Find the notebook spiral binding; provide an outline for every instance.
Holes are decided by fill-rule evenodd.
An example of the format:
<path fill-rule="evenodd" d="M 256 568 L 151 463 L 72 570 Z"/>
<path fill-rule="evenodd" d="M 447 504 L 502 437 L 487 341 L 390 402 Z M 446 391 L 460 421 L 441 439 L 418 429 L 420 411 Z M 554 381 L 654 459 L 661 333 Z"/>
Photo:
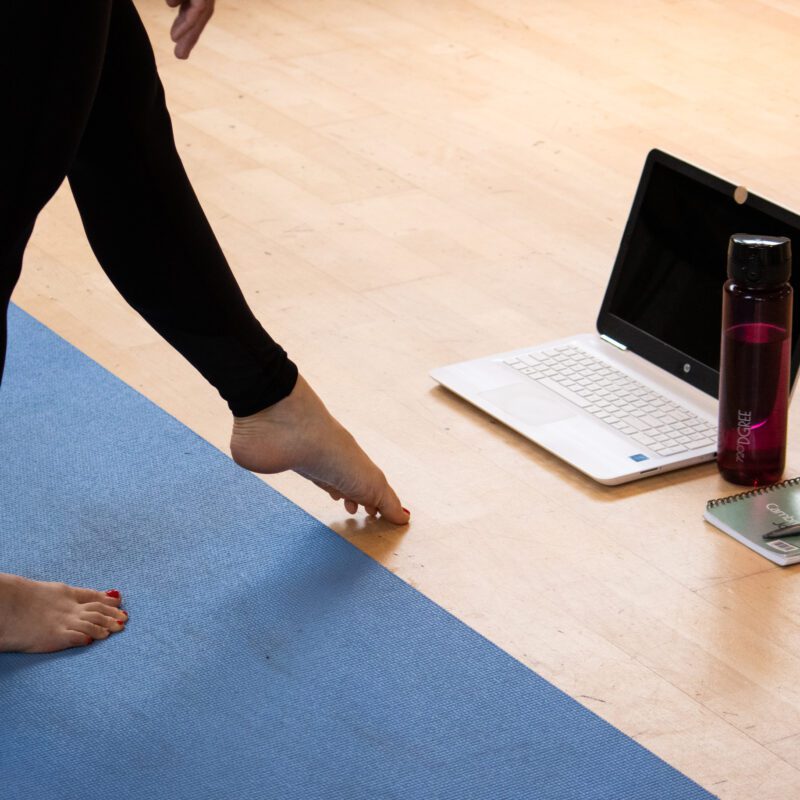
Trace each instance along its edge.
<path fill-rule="evenodd" d="M 750 497 L 765 494 L 781 488 L 800 484 L 800 476 L 798 476 L 772 485 L 764 486 L 723 498 L 712 499 L 707 502 L 706 508 L 712 508 L 724 504 L 735 502 Z"/>

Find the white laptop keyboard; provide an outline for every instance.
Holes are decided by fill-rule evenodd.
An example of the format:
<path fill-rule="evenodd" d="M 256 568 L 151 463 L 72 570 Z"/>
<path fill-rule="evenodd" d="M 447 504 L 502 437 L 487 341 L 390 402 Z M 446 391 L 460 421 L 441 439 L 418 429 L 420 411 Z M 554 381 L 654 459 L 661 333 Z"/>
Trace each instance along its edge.
<path fill-rule="evenodd" d="M 684 407 L 670 400 L 604 361 L 573 345 L 563 345 L 544 351 L 516 356 L 504 361 L 511 367 L 566 399 L 603 422 L 662 456 L 668 456 L 716 444 L 717 428 Z"/>

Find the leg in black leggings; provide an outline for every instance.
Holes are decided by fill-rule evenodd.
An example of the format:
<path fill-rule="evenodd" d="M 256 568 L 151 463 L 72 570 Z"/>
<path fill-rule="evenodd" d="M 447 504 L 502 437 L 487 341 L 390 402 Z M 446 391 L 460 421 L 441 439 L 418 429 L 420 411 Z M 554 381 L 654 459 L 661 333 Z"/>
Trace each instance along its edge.
<path fill-rule="evenodd" d="M 151 48 L 130 0 L 3 0 L 0 28 L 0 274 L 0 378 L 6 341 L 6 310 L 37 215 L 67 175 L 91 243 L 104 270 L 128 301 L 217 387 L 236 417 L 230 448 L 238 464 L 259 473 L 293 469 L 318 484 L 355 514 L 359 504 L 395 523 L 405 524 L 409 517 L 383 474 L 327 410 L 280 348 L 263 330 L 248 308 L 200 208 L 177 155 Z M 46 652 L 88 644 L 123 628 L 127 619 L 117 591 L 106 593 L 0 574 L 0 651 Z"/>
<path fill-rule="evenodd" d="M 28 135 L 20 137 L 18 150 L 2 149 L 0 160 L 14 159 L 15 165 L 3 165 L 12 175 L 8 205 L 12 208 L 9 238 L 0 255 L 0 311 L 4 321 L 7 302 L 19 274 L 22 253 L 39 210 L 67 175 L 93 250 L 106 273 L 128 302 L 218 389 L 236 416 L 248 416 L 290 395 L 298 372 L 283 350 L 265 332 L 248 307 L 202 211 L 177 154 L 164 95 L 147 35 L 130 0 L 34 3 L 11 0 L 19 23 L 5 28 L 29 27 L 31 34 L 23 59 L 32 72 L 18 67 L 20 81 L 6 90 L 19 94 L 11 127 L 26 127 Z M 56 51 L 44 66 L 38 37 L 43 24 Z M 39 93 L 47 102 L 27 105 L 23 99 Z M 13 212 L 20 196 L 25 199 L 16 218 Z"/>
<path fill-rule="evenodd" d="M 12 0 L 3 4 L 3 21 L 0 31 L 0 104 L 4 118 L 0 126 L 0 380 L 5 354 L 7 305 L 21 270 L 23 253 L 38 214 L 62 182 L 75 157 L 91 109 L 103 62 L 111 12 L 111 0 L 88 3 L 27 2 L 23 0 Z"/>

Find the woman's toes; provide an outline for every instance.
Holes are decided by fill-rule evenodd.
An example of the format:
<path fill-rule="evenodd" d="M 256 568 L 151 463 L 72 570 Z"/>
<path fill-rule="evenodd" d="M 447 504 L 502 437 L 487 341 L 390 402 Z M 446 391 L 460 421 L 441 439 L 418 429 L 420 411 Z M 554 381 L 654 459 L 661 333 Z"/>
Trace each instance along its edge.
<path fill-rule="evenodd" d="M 118 607 L 122 604 L 122 600 L 120 591 L 116 589 L 109 589 L 104 592 L 101 602 Z"/>
<path fill-rule="evenodd" d="M 94 639 L 86 634 L 75 630 L 69 630 L 64 633 L 62 646 L 55 649 L 61 649 L 69 647 L 77 647 L 86 646 L 92 643 Z"/>
<path fill-rule="evenodd" d="M 403 508 L 398 497 L 387 483 L 378 507 L 381 517 L 395 524 L 404 525 L 408 523 L 410 518 L 410 513 Z"/>
<path fill-rule="evenodd" d="M 118 608 L 121 598 L 107 595 L 103 592 L 70 586 L 62 583 L 34 581 L 0 572 L 0 652 L 50 653 L 70 647 L 84 646 L 97 639 L 106 639 L 109 634 L 123 629 L 127 619 L 127 613 Z"/>
<path fill-rule="evenodd" d="M 126 622 L 129 616 L 127 611 L 99 602 L 93 602 L 82 605 L 85 612 L 97 612 L 108 617 Z"/>
<path fill-rule="evenodd" d="M 74 590 L 75 599 L 81 603 L 102 603 L 110 606 L 119 607 L 122 601 L 119 590 L 111 589 L 104 592 L 82 588 L 78 588 Z"/>
<path fill-rule="evenodd" d="M 346 499 L 344 504 L 347 511 L 351 514 L 356 514 L 358 510 L 358 504 L 354 501 L 350 499 Z"/>
<path fill-rule="evenodd" d="M 124 627 L 124 620 L 106 615 L 102 613 L 94 611 L 84 611 L 82 615 L 82 620 L 106 629 L 109 632 L 116 632 L 120 630 Z"/>
<path fill-rule="evenodd" d="M 110 635 L 111 631 L 107 628 L 84 619 L 80 619 L 74 621 L 70 626 L 71 630 L 77 631 L 91 637 L 93 639 L 105 639 Z"/>
<path fill-rule="evenodd" d="M 398 504 L 384 505 L 379 506 L 379 512 L 382 518 L 397 525 L 406 525 L 410 520 L 410 513 L 400 506 L 398 501 Z"/>

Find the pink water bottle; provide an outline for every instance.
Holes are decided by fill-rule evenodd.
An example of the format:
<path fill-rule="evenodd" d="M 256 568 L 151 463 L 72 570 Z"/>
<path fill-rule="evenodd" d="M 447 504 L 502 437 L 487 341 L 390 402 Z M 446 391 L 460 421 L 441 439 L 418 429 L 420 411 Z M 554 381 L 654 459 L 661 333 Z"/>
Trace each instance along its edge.
<path fill-rule="evenodd" d="M 791 266 L 791 244 L 789 238 L 736 234 L 729 240 L 727 270 L 728 278 L 723 289 L 722 334 L 720 368 L 718 444 L 717 461 L 722 477 L 733 483 L 751 486 L 759 486 L 779 481 L 785 466 L 789 388 L 792 309 Z"/>

